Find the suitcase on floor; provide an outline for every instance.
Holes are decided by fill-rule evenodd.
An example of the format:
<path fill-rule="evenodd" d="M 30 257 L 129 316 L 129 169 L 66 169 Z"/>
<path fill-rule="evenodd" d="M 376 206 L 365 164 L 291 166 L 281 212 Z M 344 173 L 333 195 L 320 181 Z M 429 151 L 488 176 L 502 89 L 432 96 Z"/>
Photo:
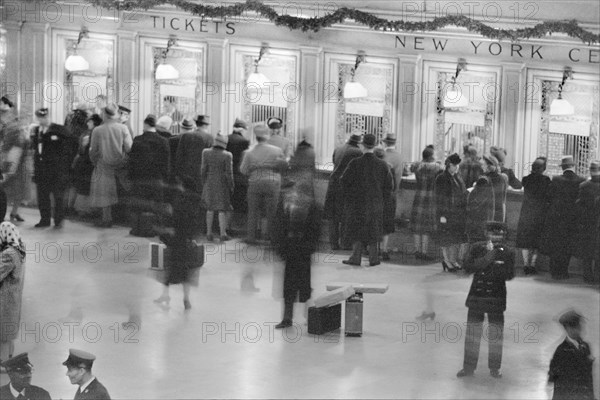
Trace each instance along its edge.
<path fill-rule="evenodd" d="M 308 310 L 308 334 L 320 335 L 339 329 L 341 326 L 341 303 L 339 303 L 334 305 L 325 307 L 310 307 Z"/>
<path fill-rule="evenodd" d="M 361 293 L 357 293 L 347 299 L 345 306 L 345 336 L 355 336 L 359 337 L 362 336 L 363 322 L 363 299 Z"/>
<path fill-rule="evenodd" d="M 165 282 L 170 251 L 165 244 L 159 243 L 150 243 L 150 263 L 149 274 L 159 282 Z"/>

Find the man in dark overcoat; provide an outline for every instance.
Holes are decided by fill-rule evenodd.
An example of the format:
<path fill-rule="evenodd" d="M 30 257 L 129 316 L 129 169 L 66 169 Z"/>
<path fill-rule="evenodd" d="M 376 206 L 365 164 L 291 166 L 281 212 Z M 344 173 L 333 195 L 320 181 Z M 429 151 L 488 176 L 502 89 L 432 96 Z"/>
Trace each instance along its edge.
<path fill-rule="evenodd" d="M 0 399 L 5 400 L 21 399 L 42 400 L 51 400 L 51 397 L 47 391 L 40 387 L 31 385 L 33 366 L 30 362 L 27 353 L 22 353 L 5 361 L 1 364 L 6 370 L 9 376 L 10 382 L 0 388 Z"/>
<path fill-rule="evenodd" d="M 583 266 L 584 280 L 588 283 L 598 283 L 600 279 L 600 267 L 597 262 L 594 264 L 595 254 L 600 246 L 598 239 L 598 227 L 597 222 L 600 215 L 600 210 L 597 205 L 597 199 L 600 198 L 600 162 L 594 160 L 590 165 L 590 179 L 580 184 L 578 197 L 576 201 L 579 214 L 579 235 L 578 239 L 579 247 L 578 257 L 583 260 Z"/>
<path fill-rule="evenodd" d="M 132 182 L 132 205 L 138 219 L 141 212 L 150 212 L 160 215 L 164 202 L 164 194 L 169 176 L 169 166 L 170 154 L 169 141 L 161 136 L 156 131 L 156 116 L 149 115 L 144 119 L 143 133 L 135 137 L 129 154 L 128 169 L 129 178 Z M 137 235 L 136 229 L 139 225 L 135 223 L 131 235 Z"/>
<path fill-rule="evenodd" d="M 33 128 L 31 136 L 31 144 L 34 151 L 34 175 L 33 179 L 37 186 L 37 198 L 41 219 L 35 226 L 37 228 L 50 226 L 52 214 L 51 201 L 50 195 L 54 196 L 54 219 L 55 227 L 60 228 L 64 217 L 64 206 L 63 201 L 64 193 L 68 185 L 70 167 L 75 155 L 72 150 L 77 149 L 77 140 L 73 137 L 65 126 L 50 122 L 48 108 L 40 108 L 35 113 L 39 126 Z"/>
<path fill-rule="evenodd" d="M 376 157 L 374 153 L 376 142 L 375 136 L 367 133 L 363 138 L 363 155 L 351 161 L 341 178 L 341 182 L 347 202 L 346 223 L 348 239 L 353 242 L 353 252 L 349 259 L 342 262 L 346 264 L 360 266 L 363 247 L 368 245 L 370 266 L 380 265 L 379 254 L 377 245 L 383 234 L 383 223 L 384 201 L 391 193 L 393 189 L 393 183 L 392 174 L 388 165 L 384 160 Z"/>
<path fill-rule="evenodd" d="M 559 322 L 564 328 L 566 332 L 565 340 L 557 347 L 551 360 L 548 379 L 549 383 L 554 383 L 554 387 L 553 400 L 569 400 L 573 399 L 584 400 L 594 400 L 593 383 L 593 364 L 595 360 L 591 355 L 590 347 L 588 343 L 584 341 L 581 336 L 583 325 L 583 317 L 575 311 L 571 310 L 566 312 L 559 318 Z"/>
<path fill-rule="evenodd" d="M 212 147 L 214 139 L 210 134 L 208 130 L 209 122 L 209 117 L 204 115 L 200 115 L 195 119 L 196 125 L 196 130 L 192 132 L 182 134 L 178 144 L 175 163 L 176 173 L 183 185 L 184 191 L 184 197 L 183 201 L 191 205 L 200 201 L 203 187 L 201 176 L 202 154 L 203 150 Z M 190 218 L 194 220 L 197 226 L 198 232 L 205 231 L 206 210 L 199 208 L 198 215 L 190 215 Z"/>
<path fill-rule="evenodd" d="M 515 250 L 504 243 L 508 228 L 506 223 L 492 221 L 485 223 L 485 233 L 488 241 L 474 243 L 470 249 L 464 264 L 464 270 L 468 273 L 474 273 L 473 279 L 466 302 L 468 308 L 467 327 L 465 338 L 463 369 L 457 373 L 457 377 L 472 376 L 477 367 L 484 318 L 487 313 L 489 326 L 488 341 L 489 345 L 488 356 L 488 366 L 492 377 L 501 378 L 501 367 L 503 347 L 504 312 L 506 308 L 506 282 L 514 277 Z"/>
<path fill-rule="evenodd" d="M 546 218 L 542 243 L 540 251 L 550 257 L 550 271 L 553 279 L 565 279 L 569 277 L 568 270 L 569 262 L 575 246 L 577 230 L 577 208 L 575 204 L 579 190 L 579 186 L 585 179 L 577 175 L 574 170 L 575 164 L 572 156 L 563 156 L 561 164 L 563 175 L 554 176 L 549 188 L 549 200 L 550 204 Z"/>
<path fill-rule="evenodd" d="M 345 203 L 344 192 L 340 180 L 351 160 L 358 157 L 362 156 L 362 152 L 359 146 L 361 140 L 361 136 L 357 134 L 352 134 L 346 143 L 336 148 L 333 154 L 333 171 L 330 177 L 325 202 L 325 212 L 330 219 L 329 232 L 330 245 L 333 250 L 337 250 L 341 248 L 348 248 L 352 245 L 346 241 L 346 228 L 344 219 Z"/>
<path fill-rule="evenodd" d="M 228 141 L 226 150 L 232 154 L 233 158 L 234 191 L 232 197 L 232 204 L 233 208 L 236 213 L 247 213 L 247 196 L 248 182 L 247 177 L 240 172 L 240 166 L 242 159 L 243 152 L 249 148 L 250 142 L 244 135 L 247 130 L 247 126 L 246 122 L 236 117 L 233 127 L 232 133 L 228 135 Z"/>

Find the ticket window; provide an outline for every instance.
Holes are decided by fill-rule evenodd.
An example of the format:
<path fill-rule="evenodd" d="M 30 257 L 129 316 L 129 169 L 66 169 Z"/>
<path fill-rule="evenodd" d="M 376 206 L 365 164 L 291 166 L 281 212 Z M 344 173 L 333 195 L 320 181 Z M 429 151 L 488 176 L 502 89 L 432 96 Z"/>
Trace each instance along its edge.
<path fill-rule="evenodd" d="M 154 72 L 159 63 L 165 63 L 171 65 L 178 73 L 178 77 L 173 79 L 157 79 L 153 72 L 152 77 L 152 113 L 158 117 L 165 116 L 171 117 L 173 121 L 170 132 L 177 135 L 181 130 L 181 123 L 184 118 L 193 118 L 202 113 L 202 83 L 204 74 L 203 67 L 203 51 L 199 49 L 189 49 L 181 47 L 173 47 L 169 49 L 165 58 L 163 59 L 165 48 L 153 46 Z"/>
<path fill-rule="evenodd" d="M 540 128 L 538 140 L 539 155 L 543 155 L 548 158 L 547 167 L 547 174 L 552 175 L 562 174 L 559 164 L 563 155 L 572 155 L 575 162 L 576 173 L 582 176 L 589 176 L 589 163 L 600 155 L 598 147 L 599 133 L 599 85 L 568 80 L 562 90 L 562 98 L 568 101 L 573 107 L 574 114 L 570 115 L 554 115 L 550 113 L 552 101 L 558 97 L 560 83 L 556 81 L 544 80 L 542 84 L 542 96 L 540 122 Z"/>

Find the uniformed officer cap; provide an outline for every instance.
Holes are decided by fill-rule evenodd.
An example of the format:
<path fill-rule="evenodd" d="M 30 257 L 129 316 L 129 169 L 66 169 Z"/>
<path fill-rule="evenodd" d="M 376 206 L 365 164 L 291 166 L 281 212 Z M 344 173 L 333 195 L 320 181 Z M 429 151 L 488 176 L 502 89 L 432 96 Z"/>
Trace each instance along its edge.
<path fill-rule="evenodd" d="M 69 349 L 69 355 L 66 361 L 63 362 L 63 365 L 70 367 L 76 367 L 91 368 L 96 357 L 92 354 L 81 350 L 75 349 Z"/>
<path fill-rule="evenodd" d="M 492 221 L 488 221 L 485 225 L 485 230 L 488 232 L 500 234 L 506 234 L 508 231 L 508 226 L 506 223 L 502 222 Z"/>
<path fill-rule="evenodd" d="M 35 111 L 35 116 L 38 117 L 45 117 L 47 116 L 49 111 L 48 108 L 39 108 L 39 109 Z"/>
<path fill-rule="evenodd" d="M 561 315 L 559 318 L 559 323 L 565 327 L 576 327 L 580 325 L 582 319 L 585 319 L 582 315 L 573 310 L 569 310 Z"/>
<path fill-rule="evenodd" d="M 28 358 L 28 353 L 22 353 L 9 359 L 3 362 L 2 362 L 1 366 L 5 368 L 8 371 L 27 372 L 31 372 L 33 366 L 30 362 Z"/>
<path fill-rule="evenodd" d="M 128 108 L 124 106 L 120 105 L 118 107 L 119 111 L 124 112 L 129 114 L 130 112 L 131 114 L 131 110 Z"/>

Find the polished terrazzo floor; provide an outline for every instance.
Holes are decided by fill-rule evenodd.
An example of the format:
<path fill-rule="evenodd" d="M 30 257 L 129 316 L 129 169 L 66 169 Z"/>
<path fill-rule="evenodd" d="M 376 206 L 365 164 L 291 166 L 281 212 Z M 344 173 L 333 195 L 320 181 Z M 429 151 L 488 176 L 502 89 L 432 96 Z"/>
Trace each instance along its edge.
<path fill-rule="evenodd" d="M 344 336 L 343 330 L 324 336 L 309 335 L 299 310 L 296 326 L 281 332 L 272 328 L 281 318 L 281 303 L 273 297 L 281 266 L 269 250 L 247 246 L 235 240 L 223 245 L 207 244 L 207 261 L 200 274 L 200 287 L 192 289 L 192 310 L 184 312 L 181 287 L 172 287 L 170 308 L 156 306 L 152 300 L 160 295 L 161 286 L 148 275 L 150 239 L 132 237 L 124 227 L 99 230 L 83 223 L 67 221 L 61 230 L 32 228 L 38 217 L 37 210 L 26 209 L 21 213 L 27 221 L 18 225 L 28 249 L 21 329 L 16 352 L 28 351 L 35 367 L 33 383 L 47 389 L 55 399 L 72 399 L 77 388 L 71 385 L 61 364 L 72 346 L 97 354 L 94 372 L 115 399 L 237 398 L 327 398 L 550 399 L 553 391 L 545 381 L 551 354 L 563 338 L 562 328 L 553 320 L 560 311 L 573 306 L 589 318 L 585 336 L 598 359 L 600 295 L 597 288 L 579 283 L 580 277 L 557 283 L 544 276 L 518 277 L 509 282 L 502 380 L 494 380 L 487 369 L 487 343 L 483 339 L 479 367 L 474 378 L 458 379 L 454 376 L 462 366 L 466 312 L 464 304 L 471 277 L 442 273 L 440 264 L 410 265 L 410 256 L 401 263 L 385 263 L 373 268 L 348 266 L 341 263 L 348 253 L 331 254 L 324 251 L 315 256 L 312 279 L 315 297 L 325 292 L 325 284 L 334 281 L 352 281 L 390 284 L 388 293 L 364 295 L 364 334 L 360 338 Z M 253 269 L 259 293 L 240 292 L 241 274 Z M 130 309 L 141 309 L 141 330 L 124 330 L 120 324 L 128 319 Z M 435 322 L 419 323 L 414 318 L 424 309 L 428 295 L 437 313 Z M 83 321 L 69 324 L 59 319 L 67 315 L 73 303 L 83 310 Z M 595 390 L 598 397 L 598 360 L 594 366 Z M 3 385 L 8 375 L 1 375 Z"/>

